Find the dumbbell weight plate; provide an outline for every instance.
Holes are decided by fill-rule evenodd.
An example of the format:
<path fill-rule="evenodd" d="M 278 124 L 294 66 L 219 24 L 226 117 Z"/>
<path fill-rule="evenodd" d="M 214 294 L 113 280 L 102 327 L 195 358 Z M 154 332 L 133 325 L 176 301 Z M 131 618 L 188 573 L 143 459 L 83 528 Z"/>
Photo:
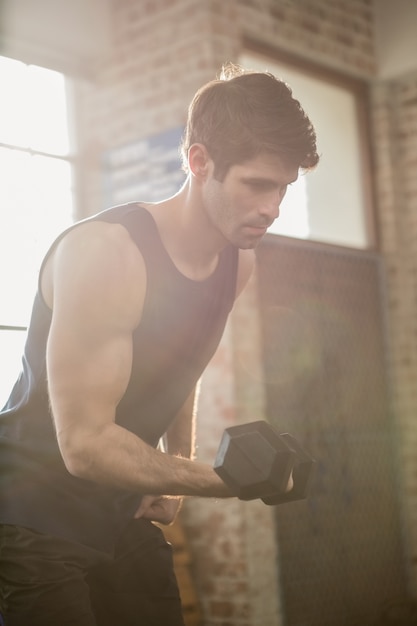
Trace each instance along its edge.
<path fill-rule="evenodd" d="M 214 468 L 217 473 L 231 489 L 236 496 L 243 500 L 248 500 L 266 497 L 285 492 L 296 458 L 296 453 L 288 444 L 267 422 L 261 420 L 246 424 L 230 427 L 225 430 L 215 459 Z"/>
<path fill-rule="evenodd" d="M 262 498 L 263 502 L 268 505 L 276 505 L 288 502 L 304 499 L 307 497 L 316 461 L 308 454 L 294 437 L 288 433 L 284 433 L 279 436 L 296 452 L 296 458 L 293 470 L 293 480 L 294 484 L 292 490 L 287 493 L 277 491 L 276 493 Z"/>

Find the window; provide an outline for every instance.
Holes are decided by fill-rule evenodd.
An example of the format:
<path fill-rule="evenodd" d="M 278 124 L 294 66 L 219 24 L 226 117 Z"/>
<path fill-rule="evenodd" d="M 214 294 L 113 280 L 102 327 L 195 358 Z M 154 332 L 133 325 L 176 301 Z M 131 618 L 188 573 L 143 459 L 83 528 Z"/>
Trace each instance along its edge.
<path fill-rule="evenodd" d="M 67 84 L 63 75 L 51 70 L 29 65 L 4 57 L 0 57 L 0 82 L 3 88 L 0 103 L 0 292 L 0 406 L 2 406 L 20 369 L 20 359 L 25 337 L 25 329 L 29 320 L 37 275 L 42 258 L 53 238 L 66 226 L 70 224 L 73 212 L 72 181 L 67 106 Z"/>
<path fill-rule="evenodd" d="M 356 248 L 370 248 L 374 242 L 370 217 L 369 166 L 366 157 L 366 126 L 363 122 L 362 115 L 364 100 L 362 85 L 350 79 L 308 68 L 303 63 L 288 59 L 279 61 L 255 52 L 247 52 L 239 59 L 242 65 L 251 69 L 269 71 L 289 84 L 295 96 L 300 102 L 316 128 L 318 149 L 321 159 L 316 170 L 305 175 L 301 174 L 297 182 L 289 188 L 282 204 L 280 217 L 268 232 Z"/>

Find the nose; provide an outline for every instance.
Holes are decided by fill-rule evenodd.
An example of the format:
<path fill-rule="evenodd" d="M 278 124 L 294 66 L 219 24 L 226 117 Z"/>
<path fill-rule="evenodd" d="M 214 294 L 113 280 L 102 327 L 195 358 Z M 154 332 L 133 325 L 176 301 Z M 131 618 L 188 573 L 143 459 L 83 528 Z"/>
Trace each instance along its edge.
<path fill-rule="evenodd" d="M 263 205 L 260 211 L 261 216 L 268 222 L 268 225 L 270 225 L 279 217 L 280 213 L 280 206 L 282 199 L 281 195 L 279 198 L 275 197 L 268 202 Z"/>

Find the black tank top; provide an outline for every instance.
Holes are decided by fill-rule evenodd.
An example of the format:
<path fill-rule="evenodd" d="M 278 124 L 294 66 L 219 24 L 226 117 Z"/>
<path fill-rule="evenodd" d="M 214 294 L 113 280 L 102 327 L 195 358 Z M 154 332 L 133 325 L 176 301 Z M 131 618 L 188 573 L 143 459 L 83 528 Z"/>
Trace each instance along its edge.
<path fill-rule="evenodd" d="M 152 446 L 156 446 L 163 433 L 194 387 L 215 351 L 223 332 L 228 315 L 233 305 L 236 286 L 238 250 L 230 245 L 221 252 L 216 270 L 205 281 L 192 281 L 179 272 L 162 244 L 156 224 L 148 211 L 134 202 L 107 210 L 83 221 L 96 220 L 123 224 L 144 257 L 147 274 L 147 290 L 142 318 L 133 335 L 133 360 L 131 376 L 127 389 L 117 408 L 116 422 L 136 434 Z M 46 345 L 51 319 L 51 312 L 37 289 L 23 357 L 23 368 L 7 403 L 0 414 L 0 523 L 15 524 L 82 543 L 107 552 L 112 550 L 115 538 L 134 513 L 140 501 L 140 495 L 101 485 L 69 475 L 59 451 L 49 408 L 46 377 Z M 53 247 L 75 224 L 58 238 Z"/>

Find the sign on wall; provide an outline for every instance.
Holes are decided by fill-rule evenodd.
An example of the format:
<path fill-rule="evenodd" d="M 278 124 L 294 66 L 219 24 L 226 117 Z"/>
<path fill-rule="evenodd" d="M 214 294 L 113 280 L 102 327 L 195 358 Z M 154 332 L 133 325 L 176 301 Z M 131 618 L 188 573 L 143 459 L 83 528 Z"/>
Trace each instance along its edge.
<path fill-rule="evenodd" d="M 183 130 L 180 126 L 167 131 L 120 146 L 106 152 L 103 156 L 103 172 L 104 208 L 132 201 L 144 201 L 155 202 L 165 199 L 178 191 L 186 177 L 181 168 L 179 146 Z"/>

